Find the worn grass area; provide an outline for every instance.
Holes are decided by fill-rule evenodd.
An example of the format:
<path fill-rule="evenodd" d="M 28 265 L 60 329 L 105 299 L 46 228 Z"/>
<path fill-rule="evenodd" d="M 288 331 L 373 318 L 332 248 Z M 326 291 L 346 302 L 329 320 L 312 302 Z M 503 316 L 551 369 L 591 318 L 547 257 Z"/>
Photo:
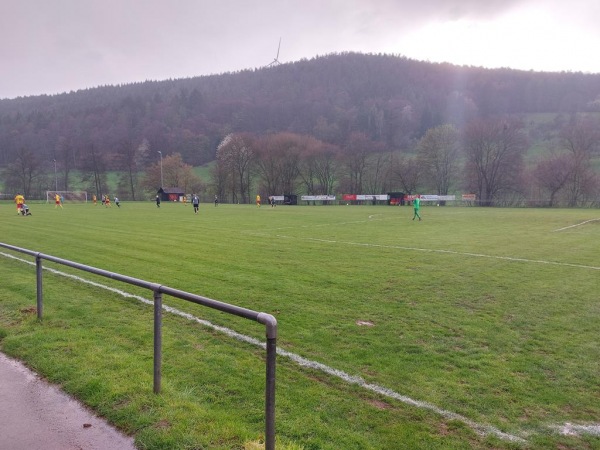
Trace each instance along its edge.
<path fill-rule="evenodd" d="M 312 449 L 481 448 L 600 448 L 600 438 L 591 434 L 561 435 L 555 429 L 567 423 L 588 426 L 600 425 L 600 302 L 600 213 L 595 210 L 556 210 L 423 207 L 423 222 L 412 222 L 409 207 L 361 206 L 257 208 L 245 205 L 202 205 L 198 217 L 181 204 L 124 203 L 121 209 L 79 204 L 57 210 L 51 205 L 35 205 L 32 217 L 17 217 L 12 205 L 0 205 L 2 241 L 269 313 L 279 320 L 279 348 L 343 372 L 340 378 L 280 356 L 277 375 L 277 427 L 279 447 Z M 0 256 L 0 348 L 61 385 L 136 438 L 139 448 L 256 448 L 263 434 L 264 351 L 187 320 L 167 315 L 164 321 L 163 394 L 152 395 L 152 309 L 140 302 L 46 272 L 44 276 L 45 318 L 39 323 L 29 308 L 35 305 L 35 271 L 30 265 Z M 261 340 L 265 330 L 257 324 L 166 297 L 166 304 Z M 149 298 L 149 292 L 79 272 L 79 276 Z M 489 430 L 493 428 L 524 441 L 513 441 Z M 48 263 L 44 266 L 71 273 L 67 268 Z M 405 404 L 400 395 L 424 404 Z"/>

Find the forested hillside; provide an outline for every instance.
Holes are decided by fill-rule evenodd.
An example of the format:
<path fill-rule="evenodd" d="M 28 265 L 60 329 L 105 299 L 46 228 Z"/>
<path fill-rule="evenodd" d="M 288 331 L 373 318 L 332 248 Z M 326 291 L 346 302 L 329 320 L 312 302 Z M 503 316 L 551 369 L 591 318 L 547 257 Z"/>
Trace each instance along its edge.
<path fill-rule="evenodd" d="M 5 173 L 5 190 L 15 188 L 15 161 L 21 161 L 21 170 L 49 171 L 54 161 L 58 165 L 63 189 L 68 189 L 71 171 L 87 173 L 89 180 L 108 170 L 129 171 L 131 191 L 121 194 L 135 197 L 132 172 L 140 173 L 157 163 L 157 151 L 166 156 L 179 154 L 183 163 L 194 166 L 216 160 L 218 146 L 227 135 L 245 133 L 255 139 L 287 133 L 317 140 L 322 145 L 332 146 L 344 154 L 357 145 L 369 146 L 376 153 L 402 154 L 415 152 L 427 131 L 449 124 L 462 134 L 476 121 L 503 117 L 502 122 L 533 113 L 550 113 L 557 122 L 538 126 L 536 139 L 547 140 L 555 136 L 579 114 L 600 112 L 600 76 L 578 73 L 541 73 L 502 69 L 494 70 L 422 62 L 396 56 L 347 53 L 332 55 L 254 70 L 176 80 L 148 81 L 120 86 L 106 86 L 58 95 L 0 100 L 0 168 L 13 168 Z M 352 180 L 358 173 L 347 173 L 347 188 L 354 191 L 365 188 Z M 371 189 L 399 187 L 410 191 L 404 183 L 388 181 Z M 34 159 L 39 167 L 22 168 L 24 158 Z M 102 190 L 101 181 L 90 185 L 92 190 Z M 241 190 L 238 194 L 246 201 L 248 195 Z M 344 177 L 338 174 L 339 186 Z"/>

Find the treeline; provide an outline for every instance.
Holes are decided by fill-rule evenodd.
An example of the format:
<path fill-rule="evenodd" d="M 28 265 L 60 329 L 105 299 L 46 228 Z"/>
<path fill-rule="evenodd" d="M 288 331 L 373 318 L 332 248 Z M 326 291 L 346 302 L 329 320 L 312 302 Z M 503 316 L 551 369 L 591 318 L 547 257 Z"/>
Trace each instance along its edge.
<path fill-rule="evenodd" d="M 148 162 L 148 145 L 144 142 L 138 146 L 127 146 L 122 149 L 123 164 L 129 169 L 120 171 L 116 190 L 108 187 L 106 170 L 91 147 L 88 166 L 77 174 L 88 190 L 98 195 L 109 192 L 127 201 L 153 198 L 159 186 L 177 186 L 187 193 L 199 193 L 205 202 L 217 195 L 222 202 L 249 203 L 258 192 L 261 196 L 295 194 L 384 194 L 395 190 L 409 194 L 423 193 L 440 195 L 474 193 L 480 206 L 513 205 L 554 206 L 600 206 L 600 172 L 592 166 L 600 148 L 600 118 L 587 115 L 572 116 L 534 160 L 526 164 L 525 155 L 530 146 L 529 134 L 523 121 L 513 116 L 473 119 L 461 130 L 451 124 L 439 125 L 428 130 L 415 144 L 415 153 L 410 154 L 392 149 L 360 132 L 352 133 L 342 146 L 325 142 L 312 136 L 286 132 L 259 135 L 249 132 L 228 134 L 218 145 L 209 180 L 200 180 L 179 153 L 159 157 L 159 161 Z M 26 198 L 42 196 L 43 191 L 54 185 L 51 171 L 43 168 L 33 152 L 22 150 L 4 172 L 5 185 L 14 192 L 24 193 Z M 69 179 L 69 173 L 63 173 L 64 180 Z"/>
<path fill-rule="evenodd" d="M 119 86 L 108 86 L 51 96 L 39 96 L 0 101 L 0 168 L 4 168 L 4 189 L 13 189 L 17 174 L 40 188 L 54 186 L 54 169 L 59 175 L 59 190 L 69 190 L 74 182 L 88 184 L 91 191 L 100 191 L 107 171 L 118 171 L 124 174 L 118 184 L 132 198 L 138 195 L 142 182 L 136 178 L 157 164 L 160 156 L 180 155 L 182 164 L 197 166 L 217 159 L 219 147 L 228 136 L 252 135 L 260 144 L 288 133 L 312 139 L 335 151 L 337 157 L 368 141 L 371 155 L 392 155 L 386 166 L 393 167 L 415 152 L 421 140 L 429 131 L 444 125 L 453 126 L 461 136 L 466 136 L 468 124 L 505 117 L 511 120 L 532 113 L 551 113 L 556 121 L 537 125 L 527 124 L 528 138 L 544 143 L 557 142 L 559 132 L 582 114 L 600 111 L 600 76 L 577 73 L 541 73 L 502 69 L 494 70 L 422 62 L 396 56 L 347 53 L 330 55 L 262 69 L 176 80 L 149 81 Z M 231 196 L 244 197 L 240 187 L 231 191 Z M 24 160 L 30 161 L 30 173 L 21 165 Z M 72 178 L 75 172 L 82 175 L 83 181 Z M 353 178 L 350 174 L 349 188 L 355 189 Z M 223 182 L 215 178 L 217 187 Z"/>
<path fill-rule="evenodd" d="M 512 116 L 473 119 L 461 130 L 450 124 L 433 127 L 416 143 L 416 153 L 411 155 L 395 151 L 361 133 L 352 133 L 342 147 L 321 141 L 311 136 L 288 133 L 279 133 L 260 137 L 248 133 L 232 134 L 226 137 L 217 149 L 217 163 L 213 170 L 210 189 L 229 202 L 250 203 L 253 194 L 259 192 L 262 196 L 300 193 L 313 194 L 383 194 L 394 191 L 402 191 L 407 194 L 422 193 L 444 195 L 459 193 L 474 193 L 480 206 L 515 205 L 546 206 L 600 206 L 600 173 L 592 168 L 591 161 L 598 153 L 600 142 L 600 120 L 584 116 L 576 118 L 563 127 L 544 153 L 532 163 L 526 165 L 524 157 L 530 144 L 524 123 Z"/>

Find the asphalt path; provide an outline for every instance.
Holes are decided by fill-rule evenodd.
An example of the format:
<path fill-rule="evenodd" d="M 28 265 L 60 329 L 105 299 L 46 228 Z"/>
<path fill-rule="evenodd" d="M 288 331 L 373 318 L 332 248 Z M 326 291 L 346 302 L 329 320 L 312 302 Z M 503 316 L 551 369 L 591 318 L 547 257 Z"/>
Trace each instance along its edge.
<path fill-rule="evenodd" d="M 56 386 L 45 381 L 18 361 L 0 353 L 0 450 L 135 450 L 134 439 L 124 435 L 94 414 L 77 401 L 63 392 Z"/>

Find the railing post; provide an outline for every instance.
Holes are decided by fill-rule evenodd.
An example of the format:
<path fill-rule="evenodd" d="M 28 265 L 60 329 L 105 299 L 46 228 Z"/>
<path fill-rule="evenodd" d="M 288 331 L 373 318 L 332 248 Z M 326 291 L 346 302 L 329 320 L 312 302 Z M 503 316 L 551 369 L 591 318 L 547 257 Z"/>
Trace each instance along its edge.
<path fill-rule="evenodd" d="M 265 415 L 265 450 L 275 450 L 275 382 L 276 378 L 275 374 L 276 366 L 276 338 L 267 337 L 266 349 L 267 351 L 266 372 Z"/>
<path fill-rule="evenodd" d="M 155 394 L 160 393 L 161 387 L 161 376 L 162 342 L 162 293 L 155 289 L 154 294 L 154 385 L 153 390 Z"/>
<path fill-rule="evenodd" d="M 36 257 L 36 277 L 37 299 L 37 317 L 40 321 L 42 319 L 43 311 L 43 292 L 42 275 L 43 271 L 42 266 L 42 259 L 39 254 Z"/>

